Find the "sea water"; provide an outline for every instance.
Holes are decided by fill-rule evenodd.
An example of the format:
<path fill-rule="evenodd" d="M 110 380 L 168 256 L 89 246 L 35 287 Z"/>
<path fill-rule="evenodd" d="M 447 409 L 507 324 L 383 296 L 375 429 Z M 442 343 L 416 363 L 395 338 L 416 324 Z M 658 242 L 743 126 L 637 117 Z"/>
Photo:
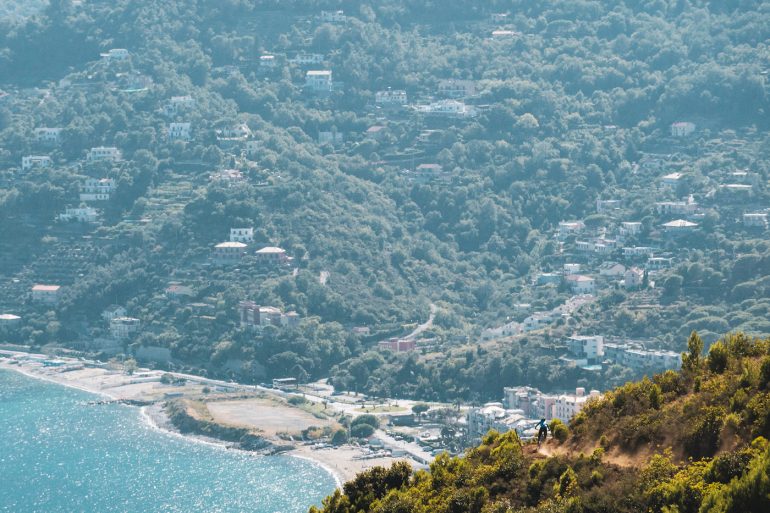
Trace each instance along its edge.
<path fill-rule="evenodd" d="M 17 513 L 30 512 L 226 512 L 285 513 L 304 512 L 334 490 L 335 482 L 331 475 L 314 463 L 290 457 L 265 457 L 189 440 L 154 429 L 143 420 L 139 409 L 115 404 L 99 405 L 89 403 L 98 397 L 88 393 L 33 379 L 14 372 L 0 370 L 0 511 Z"/>

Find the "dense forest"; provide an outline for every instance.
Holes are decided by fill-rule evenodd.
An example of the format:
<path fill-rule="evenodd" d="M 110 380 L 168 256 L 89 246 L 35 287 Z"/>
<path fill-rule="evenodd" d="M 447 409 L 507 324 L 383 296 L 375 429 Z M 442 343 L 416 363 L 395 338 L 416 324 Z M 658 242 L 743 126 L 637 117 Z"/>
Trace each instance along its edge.
<path fill-rule="evenodd" d="M 501 435 L 492 430 L 477 448 L 469 449 L 463 457 L 439 456 L 428 469 L 412 473 L 408 465 L 400 462 L 387 469 L 379 467 L 360 474 L 325 500 L 322 509 L 311 508 L 313 513 L 391 512 L 550 513 L 648 512 L 713 513 L 759 513 L 770 509 L 770 410 L 770 361 L 768 340 L 753 340 L 740 334 L 729 336 L 713 345 L 706 358 L 702 356 L 703 342 L 696 335 L 690 338 L 682 372 L 668 371 L 653 378 L 627 384 L 606 394 L 572 420 L 569 427 L 552 423 L 554 436 L 541 451 L 534 442 L 522 443 L 513 431 Z"/>
<path fill-rule="evenodd" d="M 681 339 L 696 328 L 708 343 L 731 329 L 759 335 L 770 333 L 770 246 L 766 231 L 742 225 L 741 215 L 768 209 L 770 5 L 762 1 L 628 0 L 609 6 L 596 1 L 542 1 L 440 2 L 391 0 L 375 2 L 198 0 L 87 1 L 51 0 L 40 12 L 0 18 L 0 309 L 23 317 L 21 327 L 3 337 L 12 343 L 100 352 L 91 342 L 108 336 L 101 312 L 116 303 L 142 322 L 142 329 L 120 344 L 126 355 L 145 347 L 169 349 L 175 367 L 253 382 L 302 372 L 311 379 L 330 377 L 337 387 L 382 396 L 481 401 L 499 397 L 503 386 L 528 384 L 550 390 L 618 386 L 641 372 L 613 364 L 591 373 L 559 362 L 562 338 L 577 332 L 651 341 L 656 347 L 682 351 Z M 513 305 L 526 302 L 535 310 L 551 310 L 573 296 L 567 285 L 537 286 L 535 277 L 571 261 L 598 268 L 598 259 L 576 252 L 576 237 L 557 238 L 560 221 L 581 220 L 592 233 L 610 233 L 623 221 L 641 221 L 641 229 L 624 244 L 653 247 L 672 264 L 649 273 L 642 291 L 606 284 L 592 304 L 542 330 L 516 337 L 481 341 L 483 330 L 517 319 Z M 440 80 L 472 80 L 473 90 L 464 101 L 476 115 L 440 117 L 419 109 L 386 109 L 376 105 L 376 91 L 403 90 L 414 105 L 429 105 L 440 97 Z M 100 204 L 97 224 L 54 221 L 67 207 L 78 207 L 81 184 L 88 179 L 113 178 L 116 187 L 109 201 Z M 298 313 L 303 320 L 297 327 L 270 326 L 257 332 L 240 328 L 238 306 L 244 299 Z M 668 237 L 660 226 L 675 218 L 661 214 L 654 203 L 692 198 L 699 204 L 696 233 Z M 209 255 L 234 227 L 254 227 L 249 254 L 235 266 L 214 265 Z M 376 342 L 405 334 L 427 319 L 433 303 L 437 311 L 416 352 L 396 353 L 379 349 Z M 296 63 L 299 55 L 321 55 L 315 67 L 333 71 L 334 86 L 328 94 L 310 94 L 303 85 L 309 66 Z M 261 267 L 251 250 L 279 245 L 294 259 L 291 267 Z M 36 283 L 62 284 L 61 298 L 55 308 L 33 302 L 28 290 Z M 123 155 L 120 161 L 87 162 L 86 151 L 98 146 L 117 147 Z M 672 122 L 693 121 L 698 130 L 687 139 L 669 136 Z M 54 146 L 35 139 L 39 127 L 61 127 L 60 139 Z M 51 165 L 23 170 L 19 163 L 28 155 L 49 155 Z M 248 147 L 220 135 L 243 125 L 249 127 Z M 190 138 L 169 140 L 168 125 L 190 122 Z M 439 164 L 441 177 L 423 179 L 414 172 L 422 164 Z M 232 168 L 244 178 L 235 184 L 210 177 Z M 751 189 L 723 187 L 744 170 Z M 675 186 L 660 187 L 660 176 L 677 171 L 683 175 Z M 193 105 L 169 111 L 169 100 L 190 95 Z M 172 283 L 191 288 L 189 297 L 168 297 Z M 596 200 L 620 200 L 614 211 L 598 212 Z M 131 55 L 118 61 L 99 56 L 116 47 Z M 621 246 L 601 259 L 624 261 Z M 326 20 L 321 12 L 344 10 L 343 18 Z M 275 66 L 261 64 L 264 55 L 274 56 Z"/>

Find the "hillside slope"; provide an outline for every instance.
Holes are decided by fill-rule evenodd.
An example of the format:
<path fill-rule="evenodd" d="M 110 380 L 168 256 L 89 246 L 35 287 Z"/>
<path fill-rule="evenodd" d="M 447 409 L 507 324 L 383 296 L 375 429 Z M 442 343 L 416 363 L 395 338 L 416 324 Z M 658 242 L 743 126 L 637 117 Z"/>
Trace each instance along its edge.
<path fill-rule="evenodd" d="M 385 512 L 435 513 L 464 512 L 482 513 L 567 512 L 707 512 L 762 513 L 770 510 L 770 418 L 770 340 L 753 340 L 740 334 L 729 335 L 712 347 L 706 359 L 701 357 L 702 343 L 694 333 L 689 340 L 690 351 L 681 372 L 670 372 L 617 388 L 589 406 L 569 424 L 569 435 L 561 428 L 556 429 L 557 438 L 564 438 L 561 443 L 552 439 L 541 453 L 533 443 L 522 444 L 513 431 L 502 435 L 490 431 L 479 447 L 469 450 L 463 458 L 439 456 L 429 469 L 410 476 L 408 469 L 398 465 L 388 470 L 375 469 L 361 475 L 326 500 L 322 509 L 312 509 L 312 513 Z"/>

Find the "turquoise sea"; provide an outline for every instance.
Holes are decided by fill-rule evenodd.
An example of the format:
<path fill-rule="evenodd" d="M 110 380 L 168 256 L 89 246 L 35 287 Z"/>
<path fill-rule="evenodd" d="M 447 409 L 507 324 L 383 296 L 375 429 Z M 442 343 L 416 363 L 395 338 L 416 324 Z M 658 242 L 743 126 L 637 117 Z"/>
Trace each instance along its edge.
<path fill-rule="evenodd" d="M 226 512 L 285 513 L 304 512 L 334 490 L 335 482 L 331 475 L 313 463 L 290 457 L 262 457 L 189 440 L 153 429 L 143 420 L 139 409 L 120 405 L 89 405 L 96 397 L 88 393 L 40 381 L 12 372 L 0 371 L 0 511 L 17 513 L 34 512 Z"/>

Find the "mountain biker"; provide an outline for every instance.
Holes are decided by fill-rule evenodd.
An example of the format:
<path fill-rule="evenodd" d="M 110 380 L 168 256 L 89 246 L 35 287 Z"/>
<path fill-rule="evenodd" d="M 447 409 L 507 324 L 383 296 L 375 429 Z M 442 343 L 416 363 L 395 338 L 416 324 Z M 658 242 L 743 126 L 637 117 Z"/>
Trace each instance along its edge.
<path fill-rule="evenodd" d="M 541 444 L 541 443 L 547 439 L 548 427 L 545 418 L 541 418 L 540 422 L 535 426 L 539 428 L 537 438 L 538 444 L 538 448 Z"/>

